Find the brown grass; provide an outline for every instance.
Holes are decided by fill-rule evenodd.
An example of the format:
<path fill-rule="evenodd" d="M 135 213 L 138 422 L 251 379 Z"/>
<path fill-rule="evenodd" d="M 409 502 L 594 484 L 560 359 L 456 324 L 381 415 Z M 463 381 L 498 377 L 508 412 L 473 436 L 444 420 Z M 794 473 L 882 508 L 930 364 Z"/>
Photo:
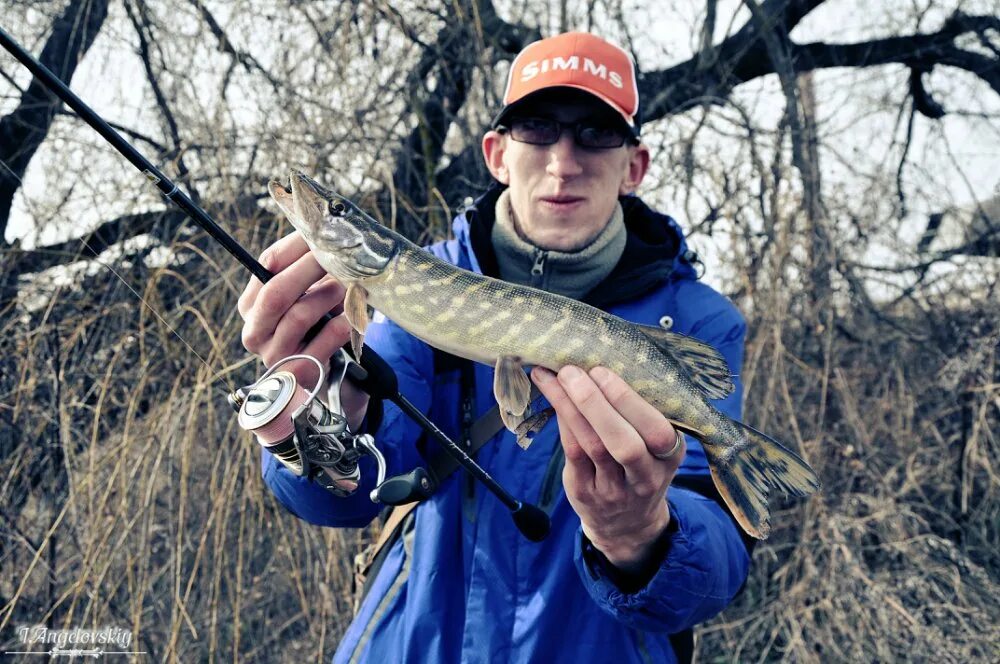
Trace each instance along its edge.
<path fill-rule="evenodd" d="M 235 301 L 244 278 L 235 268 L 209 269 L 199 252 L 228 267 L 229 259 L 199 239 L 177 249 L 190 262 L 156 270 L 118 264 L 114 267 L 164 319 L 159 319 L 106 270 L 51 295 L 48 308 L 23 319 L 8 310 L 2 335 L 0 407 L 0 646 L 17 648 L 14 626 L 43 623 L 55 627 L 127 626 L 153 661 L 317 661 L 329 658 L 350 617 L 351 559 L 369 533 L 310 528 L 280 509 L 260 479 L 258 451 L 238 429 L 224 397 L 225 389 L 252 381 L 257 367 L 240 346 Z M 809 293 L 757 287 L 745 302 L 753 332 L 744 369 L 748 422 L 798 446 L 823 478 L 823 493 L 806 502 L 778 503 L 773 537 L 757 547 L 750 580 L 733 607 L 698 632 L 698 659 L 710 661 L 997 661 L 1000 657 L 1000 494 L 998 308 L 994 300 L 960 306 L 924 299 L 921 304 L 871 311 L 854 304 L 842 306 L 827 326 L 798 313 Z"/>

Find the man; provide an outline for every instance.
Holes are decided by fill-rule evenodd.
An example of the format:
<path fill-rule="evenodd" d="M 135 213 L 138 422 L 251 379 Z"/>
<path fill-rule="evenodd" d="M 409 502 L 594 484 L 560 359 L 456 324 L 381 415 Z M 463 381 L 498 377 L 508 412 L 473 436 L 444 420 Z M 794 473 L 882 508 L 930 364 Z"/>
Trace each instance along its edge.
<path fill-rule="evenodd" d="M 557 414 L 523 451 L 505 429 L 480 450 L 476 459 L 514 495 L 539 505 L 551 515 L 553 529 L 545 542 L 533 543 L 519 535 L 501 503 L 458 472 L 412 514 L 388 552 L 333 660 L 339 662 L 673 661 L 690 646 L 690 628 L 722 610 L 745 581 L 750 557 L 737 526 L 713 495 L 705 455 L 697 441 L 684 441 L 667 420 L 609 370 L 566 367 L 555 373 L 536 366 L 530 377 Z M 667 326 L 715 345 L 735 370 L 741 366 L 745 324 L 726 298 L 699 282 L 679 226 L 632 195 L 647 173 L 650 151 L 640 142 L 634 64 L 624 51 L 590 34 L 568 33 L 530 44 L 513 62 L 502 110 L 482 141 L 483 156 L 497 184 L 454 221 L 455 239 L 428 248 L 435 254 L 462 267 L 580 299 L 637 323 Z M 240 301 L 246 347 L 269 364 L 298 351 L 326 359 L 349 339 L 349 327 L 341 315 L 307 344 L 304 333 L 327 311 L 340 306 L 345 291 L 318 266 L 297 234 L 278 240 L 261 259 L 277 276 L 265 286 L 252 280 Z M 492 368 L 448 359 L 387 320 L 377 316 L 365 339 L 398 373 L 401 390 L 454 438 L 463 438 L 463 403 L 480 415 L 492 406 Z M 351 498 L 337 498 L 314 483 L 294 476 L 265 451 L 262 468 L 266 482 L 289 511 L 317 525 L 361 527 L 371 522 L 380 508 L 367 499 L 374 472 Z M 354 390 L 345 395 L 350 421 L 373 430 L 394 475 L 425 463 L 418 428 L 389 403 L 379 423 L 363 422 L 368 400 Z M 741 384 L 717 406 L 731 417 L 739 417 Z"/>

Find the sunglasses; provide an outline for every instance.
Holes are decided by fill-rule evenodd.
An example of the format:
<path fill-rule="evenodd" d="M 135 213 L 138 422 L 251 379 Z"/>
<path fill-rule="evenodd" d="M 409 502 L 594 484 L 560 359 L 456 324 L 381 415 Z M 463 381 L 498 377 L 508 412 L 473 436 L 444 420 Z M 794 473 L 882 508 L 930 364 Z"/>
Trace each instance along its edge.
<path fill-rule="evenodd" d="M 555 144 L 560 138 L 564 129 L 572 129 L 576 145 L 583 148 L 606 149 L 622 147 L 629 139 L 636 140 L 620 125 L 594 120 L 583 120 L 576 122 L 561 122 L 555 119 L 532 117 L 513 117 L 503 126 L 496 127 L 500 133 L 509 132 L 512 139 L 519 142 L 542 146 Z"/>

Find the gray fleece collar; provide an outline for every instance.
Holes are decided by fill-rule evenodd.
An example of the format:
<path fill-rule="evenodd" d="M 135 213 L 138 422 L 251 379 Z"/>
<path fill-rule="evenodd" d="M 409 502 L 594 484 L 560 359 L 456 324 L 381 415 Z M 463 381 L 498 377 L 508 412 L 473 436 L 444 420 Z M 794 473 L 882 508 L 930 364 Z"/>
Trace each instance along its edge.
<path fill-rule="evenodd" d="M 509 282 L 531 286 L 579 300 L 605 279 L 618 263 L 625 249 L 627 235 L 621 205 L 616 203 L 609 222 L 590 244 L 574 253 L 540 249 L 522 238 L 515 228 L 508 190 L 504 190 L 497 200 L 491 238 L 501 278 Z"/>

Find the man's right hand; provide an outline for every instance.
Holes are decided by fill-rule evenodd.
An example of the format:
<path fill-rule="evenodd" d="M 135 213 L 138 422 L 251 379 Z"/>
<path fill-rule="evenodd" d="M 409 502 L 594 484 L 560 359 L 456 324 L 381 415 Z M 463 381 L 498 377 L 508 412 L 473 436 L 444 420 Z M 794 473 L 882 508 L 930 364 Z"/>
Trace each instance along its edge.
<path fill-rule="evenodd" d="M 318 264 L 301 235 L 296 232 L 282 238 L 266 249 L 260 257 L 261 264 L 275 275 L 265 284 L 253 276 L 238 300 L 238 311 L 243 319 L 242 342 L 247 350 L 261 357 L 264 364 L 269 367 L 284 357 L 296 354 L 308 354 L 327 364 L 334 353 L 349 341 L 351 327 L 343 312 L 344 286 L 330 275 Z M 351 427 L 359 425 L 367 407 L 368 396 L 346 383 L 341 396 Z M 318 377 L 318 370 L 312 362 L 296 361 L 285 366 L 307 390 L 312 389 Z M 307 333 L 329 311 L 335 315 L 309 342 L 305 340 Z"/>

